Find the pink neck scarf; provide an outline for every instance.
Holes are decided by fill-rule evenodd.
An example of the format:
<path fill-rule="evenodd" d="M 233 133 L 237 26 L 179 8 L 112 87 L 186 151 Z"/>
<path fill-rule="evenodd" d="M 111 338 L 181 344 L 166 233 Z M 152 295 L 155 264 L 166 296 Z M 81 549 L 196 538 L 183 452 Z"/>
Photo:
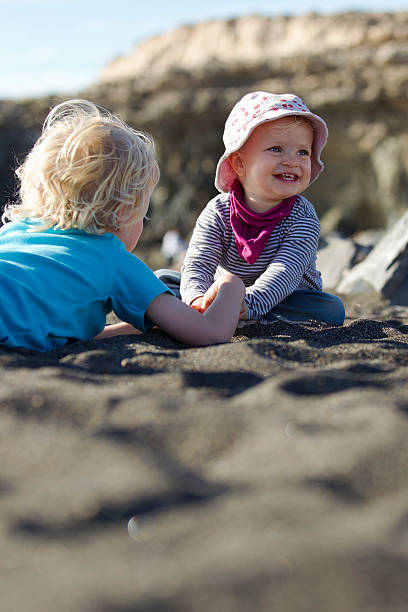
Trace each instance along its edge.
<path fill-rule="evenodd" d="M 230 194 L 230 221 L 235 237 L 236 244 L 238 252 L 241 258 L 251 264 L 254 263 L 262 252 L 272 232 L 281 220 L 288 216 L 291 212 L 296 199 L 296 195 L 286 199 L 269 211 L 265 213 L 258 213 L 248 208 L 244 201 L 243 189 L 240 182 L 237 179 L 233 184 Z"/>

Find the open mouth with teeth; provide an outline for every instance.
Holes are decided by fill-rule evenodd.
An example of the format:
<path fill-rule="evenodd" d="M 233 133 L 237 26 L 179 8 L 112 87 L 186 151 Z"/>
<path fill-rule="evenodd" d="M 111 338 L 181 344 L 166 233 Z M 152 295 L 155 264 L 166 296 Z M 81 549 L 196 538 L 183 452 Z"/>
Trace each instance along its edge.
<path fill-rule="evenodd" d="M 297 175 L 290 173 L 278 173 L 280 174 L 275 174 L 274 177 L 281 181 L 286 182 L 295 182 L 297 181 L 299 177 Z"/>

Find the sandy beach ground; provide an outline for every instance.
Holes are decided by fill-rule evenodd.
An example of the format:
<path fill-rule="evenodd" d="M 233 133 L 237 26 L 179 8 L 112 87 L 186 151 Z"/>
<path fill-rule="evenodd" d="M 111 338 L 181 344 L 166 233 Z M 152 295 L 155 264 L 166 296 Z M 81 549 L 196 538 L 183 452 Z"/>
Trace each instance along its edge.
<path fill-rule="evenodd" d="M 408 608 L 408 308 L 390 305 L 375 294 L 347 299 L 347 317 L 344 328 L 284 324 L 246 326 L 238 330 L 232 343 L 202 348 L 186 348 L 155 330 L 144 335 L 73 344 L 53 353 L 0 350 L 0 468 L 0 612 L 405 612 Z"/>

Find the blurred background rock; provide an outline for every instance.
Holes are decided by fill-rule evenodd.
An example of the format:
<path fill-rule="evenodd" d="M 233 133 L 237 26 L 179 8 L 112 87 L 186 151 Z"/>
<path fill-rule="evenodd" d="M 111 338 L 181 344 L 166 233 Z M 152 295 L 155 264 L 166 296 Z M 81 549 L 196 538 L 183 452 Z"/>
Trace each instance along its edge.
<path fill-rule="evenodd" d="M 267 17 L 256 15 L 227 20 L 217 20 L 181 27 L 141 42 L 128 54 L 117 58 L 107 65 L 100 78 L 85 90 L 72 93 L 72 97 L 85 97 L 112 110 L 132 125 L 150 132 L 155 139 L 161 170 L 161 180 L 152 197 L 150 213 L 152 220 L 145 228 L 138 252 L 152 267 L 164 264 L 160 248 L 162 237 L 169 228 L 177 227 L 183 238 L 188 239 L 197 216 L 208 200 L 217 193 L 214 184 L 215 165 L 223 151 L 222 134 L 227 115 L 237 100 L 248 91 L 263 90 L 279 93 L 296 92 L 311 109 L 325 118 L 331 135 L 322 155 L 327 169 L 306 194 L 315 206 L 321 219 L 323 235 L 335 231 L 347 236 L 369 229 L 380 230 L 391 226 L 408 207 L 408 12 L 392 13 L 348 13 L 326 16 L 315 14 L 293 17 Z M 0 101 L 0 205 L 13 198 L 15 190 L 13 170 L 39 135 L 42 122 L 50 107 L 59 100 L 55 96 L 34 99 Z"/>

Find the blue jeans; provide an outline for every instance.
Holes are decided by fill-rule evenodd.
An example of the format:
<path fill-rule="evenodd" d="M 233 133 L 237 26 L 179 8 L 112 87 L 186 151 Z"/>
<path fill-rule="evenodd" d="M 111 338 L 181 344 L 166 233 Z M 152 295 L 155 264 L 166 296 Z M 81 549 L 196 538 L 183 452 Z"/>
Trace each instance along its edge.
<path fill-rule="evenodd" d="M 344 323 L 345 313 L 344 305 L 338 297 L 322 291 L 310 290 L 298 290 L 288 296 L 260 318 L 270 321 L 286 320 L 294 322 L 314 320 L 321 321 L 336 326 L 340 326 Z M 154 272 L 157 277 L 173 291 L 177 298 L 181 298 L 180 293 L 180 287 L 181 275 L 179 271 L 164 269 L 160 269 Z"/>

